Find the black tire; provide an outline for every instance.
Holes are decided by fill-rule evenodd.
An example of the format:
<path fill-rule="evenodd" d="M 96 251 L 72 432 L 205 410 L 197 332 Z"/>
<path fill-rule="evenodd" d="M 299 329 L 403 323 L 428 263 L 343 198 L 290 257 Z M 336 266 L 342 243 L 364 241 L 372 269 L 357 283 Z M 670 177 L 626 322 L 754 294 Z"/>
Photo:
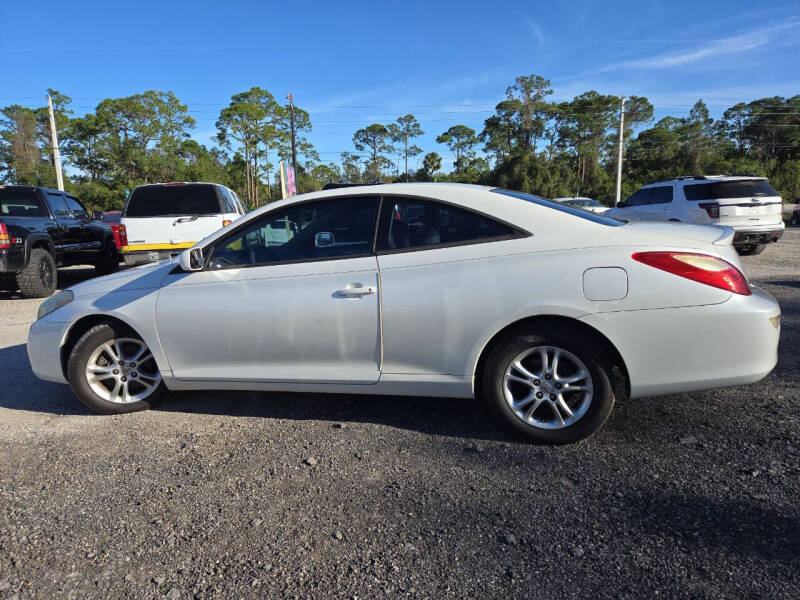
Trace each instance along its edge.
<path fill-rule="evenodd" d="M 128 327 L 116 322 L 107 322 L 95 326 L 88 330 L 78 341 L 72 349 L 67 366 L 68 380 L 73 391 L 80 401 L 88 408 L 94 412 L 106 415 L 127 413 L 149 409 L 158 402 L 166 391 L 165 384 L 161 380 L 155 390 L 144 400 L 122 403 L 112 402 L 99 396 L 92 388 L 86 378 L 86 367 L 91 356 L 101 345 L 114 339 L 125 338 L 142 339 L 135 332 Z"/>
<path fill-rule="evenodd" d="M 794 213 L 791 218 L 789 224 L 792 226 L 800 226 L 800 215 L 799 217 L 797 213 Z"/>
<path fill-rule="evenodd" d="M 28 263 L 23 270 L 16 275 L 16 283 L 22 295 L 27 298 L 42 298 L 51 296 L 57 288 L 57 271 L 55 261 L 52 256 L 45 248 L 32 248 Z"/>
<path fill-rule="evenodd" d="M 483 375 L 483 388 L 484 399 L 490 411 L 501 423 L 531 441 L 547 444 L 566 444 L 580 441 L 594 434 L 605 422 L 613 409 L 615 396 L 611 381 L 614 365 L 608 362 L 604 349 L 592 339 L 579 331 L 563 327 L 537 326 L 536 332 L 519 330 L 511 333 L 497 343 L 487 359 Z M 583 362 L 589 373 L 593 389 L 590 403 L 584 414 L 573 423 L 559 429 L 546 429 L 530 424 L 514 413 L 505 398 L 504 385 L 504 375 L 511 362 L 523 352 L 538 346 L 547 346 L 565 350 Z M 537 411 L 550 411 L 551 407 L 546 401 Z"/>
<path fill-rule="evenodd" d="M 119 267 L 119 257 L 116 246 L 113 240 L 107 240 L 104 246 L 102 255 L 96 264 L 95 267 L 96 274 L 100 276 L 110 274 L 116 272 Z"/>
<path fill-rule="evenodd" d="M 742 246 L 737 248 L 736 249 L 739 255 L 744 256 L 748 256 L 761 254 L 766 248 L 766 244 L 755 244 L 746 246 Z"/>

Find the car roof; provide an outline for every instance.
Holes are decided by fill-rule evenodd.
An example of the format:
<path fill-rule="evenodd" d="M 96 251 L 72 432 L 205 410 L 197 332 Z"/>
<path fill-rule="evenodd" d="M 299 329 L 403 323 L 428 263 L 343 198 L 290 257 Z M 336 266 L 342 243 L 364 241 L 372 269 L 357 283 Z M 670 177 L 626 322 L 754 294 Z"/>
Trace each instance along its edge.
<path fill-rule="evenodd" d="M 550 218 L 557 220 L 566 219 L 572 230 L 579 230 L 583 227 L 596 227 L 597 224 L 543 204 L 528 202 L 515 196 L 502 193 L 494 193 L 493 190 L 504 191 L 494 186 L 441 182 L 413 182 L 411 183 L 390 183 L 350 187 L 344 187 L 307 193 L 276 201 L 250 211 L 244 218 L 249 222 L 258 218 L 263 214 L 285 207 L 309 201 L 341 197 L 368 196 L 383 196 L 406 197 L 412 199 L 439 201 L 461 207 L 503 221 L 523 230 L 531 231 L 537 224 L 541 225 L 542 210 Z M 226 234 L 230 230 L 220 229 L 200 241 L 197 245 L 205 245 Z"/>
<path fill-rule="evenodd" d="M 708 175 L 706 176 L 689 176 L 679 177 L 668 180 L 663 180 L 652 182 L 642 186 L 644 188 L 653 186 L 673 183 L 687 185 L 710 183 L 724 181 L 757 180 L 766 180 L 766 177 L 741 175 L 743 176 L 719 175 Z"/>

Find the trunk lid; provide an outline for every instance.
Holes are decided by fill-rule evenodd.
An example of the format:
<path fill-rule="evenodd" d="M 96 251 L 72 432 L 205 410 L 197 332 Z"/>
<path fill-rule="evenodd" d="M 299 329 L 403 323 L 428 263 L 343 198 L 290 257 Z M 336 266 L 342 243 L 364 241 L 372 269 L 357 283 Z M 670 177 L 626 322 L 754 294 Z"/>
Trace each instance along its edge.
<path fill-rule="evenodd" d="M 717 203 L 719 207 L 719 217 L 715 219 L 716 223 L 741 229 L 758 228 L 775 225 L 780 226 L 782 219 L 782 199 L 764 178 L 741 178 L 692 184 L 684 186 L 684 192 L 688 201 L 696 201 L 701 205 L 705 203 Z"/>
<path fill-rule="evenodd" d="M 122 214 L 121 223 L 125 227 L 129 251 L 153 249 L 150 246 L 183 248 L 190 246 L 223 226 L 223 220 L 232 220 L 239 216 L 226 214 L 223 209 L 224 203 L 215 186 L 207 184 L 152 184 L 136 188 L 129 199 Z"/>

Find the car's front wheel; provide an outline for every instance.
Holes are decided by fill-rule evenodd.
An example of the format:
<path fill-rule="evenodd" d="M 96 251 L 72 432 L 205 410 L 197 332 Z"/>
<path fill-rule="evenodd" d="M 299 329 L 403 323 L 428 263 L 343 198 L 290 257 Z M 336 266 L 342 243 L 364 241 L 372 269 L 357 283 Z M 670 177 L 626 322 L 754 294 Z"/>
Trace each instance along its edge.
<path fill-rule="evenodd" d="M 143 340 L 127 327 L 118 323 L 111 322 L 98 325 L 87 331 L 78 341 L 72 350 L 68 363 L 68 379 L 73 392 L 92 411 L 102 414 L 116 414 L 148 409 L 163 395 L 165 388 L 153 355 Z"/>
<path fill-rule="evenodd" d="M 483 389 L 489 409 L 501 422 L 530 439 L 541 443 L 558 444 L 577 442 L 590 436 L 602 426 L 613 408 L 615 398 L 610 378 L 612 368 L 604 359 L 604 352 L 592 339 L 579 332 L 546 327 L 541 327 L 535 332 L 514 332 L 498 343 L 488 357 L 484 374 Z"/>

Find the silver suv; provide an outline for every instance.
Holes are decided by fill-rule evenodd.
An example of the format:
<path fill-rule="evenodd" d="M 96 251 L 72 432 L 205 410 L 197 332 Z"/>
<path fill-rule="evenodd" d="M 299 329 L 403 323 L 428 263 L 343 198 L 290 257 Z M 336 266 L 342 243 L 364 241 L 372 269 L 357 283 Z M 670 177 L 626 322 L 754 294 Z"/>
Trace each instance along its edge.
<path fill-rule="evenodd" d="M 763 177 L 719 176 L 686 177 L 649 184 L 641 188 L 615 208 L 608 211 L 604 215 L 631 221 L 671 221 L 695 224 L 721 225 L 733 227 L 735 232 L 733 243 L 739 253 L 744 255 L 757 254 L 763 251 L 767 243 L 777 241 L 784 232 L 782 199 Z"/>

